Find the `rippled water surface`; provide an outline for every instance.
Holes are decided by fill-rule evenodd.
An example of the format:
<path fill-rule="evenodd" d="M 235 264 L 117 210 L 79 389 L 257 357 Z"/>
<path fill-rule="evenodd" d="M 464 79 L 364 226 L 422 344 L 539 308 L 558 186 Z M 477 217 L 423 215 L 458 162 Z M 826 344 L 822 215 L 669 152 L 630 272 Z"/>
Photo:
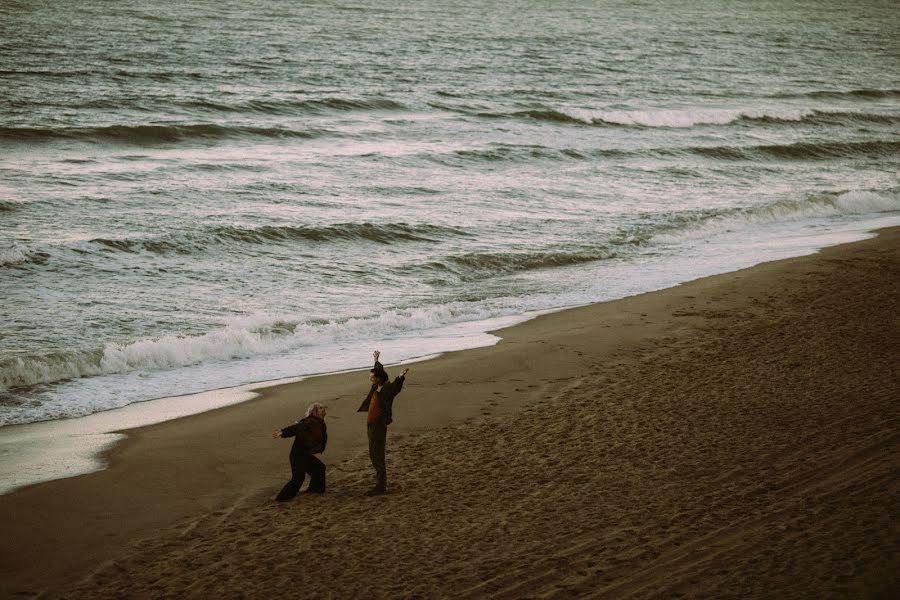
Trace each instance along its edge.
<path fill-rule="evenodd" d="M 0 425 L 84 414 L 150 398 L 300 374 L 362 366 L 375 346 L 391 349 L 391 360 L 488 342 L 481 332 L 541 310 L 618 297 L 843 241 L 870 227 L 900 223 L 900 24 L 892 2 L 735 2 L 720 0 L 666 2 L 391 2 L 376 1 L 303 3 L 278 0 L 172 2 L 90 1 L 68 3 L 23 1 L 0 4 L 0 335 Z"/>

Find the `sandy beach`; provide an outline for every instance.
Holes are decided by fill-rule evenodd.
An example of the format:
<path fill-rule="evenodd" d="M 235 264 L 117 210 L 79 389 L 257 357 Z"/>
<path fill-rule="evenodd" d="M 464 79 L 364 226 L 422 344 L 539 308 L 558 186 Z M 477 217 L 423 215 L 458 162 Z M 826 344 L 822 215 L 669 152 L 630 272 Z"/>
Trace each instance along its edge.
<path fill-rule="evenodd" d="M 33 486 L 0 497 L 0 596 L 7 598 L 306 597 L 310 598 L 886 598 L 900 595 L 898 509 L 900 252 L 900 228 L 878 237 L 618 301 L 552 313 L 503 331 L 498 346 L 458 352 L 414 364 L 396 405 L 388 440 L 389 495 L 363 498 L 372 481 L 362 415 L 354 412 L 368 387 L 366 371 L 321 377 L 267 390 L 249 402 L 128 432 L 128 438 L 110 452 L 106 471 Z M 288 477 L 289 440 L 271 440 L 270 431 L 297 420 L 313 400 L 329 405 L 328 493 L 279 504 L 272 499 Z M 381 356 L 392 376 L 400 370 Z"/>

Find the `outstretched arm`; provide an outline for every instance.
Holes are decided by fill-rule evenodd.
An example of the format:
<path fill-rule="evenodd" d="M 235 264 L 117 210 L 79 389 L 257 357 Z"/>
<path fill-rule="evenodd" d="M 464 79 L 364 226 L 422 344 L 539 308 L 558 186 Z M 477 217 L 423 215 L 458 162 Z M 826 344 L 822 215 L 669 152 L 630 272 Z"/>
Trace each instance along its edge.
<path fill-rule="evenodd" d="M 288 426 L 282 429 L 274 429 L 272 433 L 272 438 L 285 437 L 292 437 L 296 435 L 300 426 L 299 420 L 298 422 Z"/>
<path fill-rule="evenodd" d="M 394 394 L 398 394 L 402 389 L 406 376 L 409 371 L 409 368 L 405 368 L 398 377 L 394 379 L 391 385 Z"/>

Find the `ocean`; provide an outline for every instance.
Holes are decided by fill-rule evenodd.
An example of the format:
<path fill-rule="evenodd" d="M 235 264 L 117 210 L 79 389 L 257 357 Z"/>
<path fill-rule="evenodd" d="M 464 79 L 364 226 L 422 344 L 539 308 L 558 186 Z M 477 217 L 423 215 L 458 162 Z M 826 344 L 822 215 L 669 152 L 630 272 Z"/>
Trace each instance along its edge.
<path fill-rule="evenodd" d="M 891 1 L 515 1 L 347 1 L 229 0 L 178 2 L 13 0 L 0 3 L 0 406 L 0 437 L 22 424 L 65 420 L 167 397 L 184 414 L 210 407 L 188 394 L 366 366 L 377 347 L 388 363 L 497 342 L 490 331 L 550 310 L 623 297 L 864 237 L 873 228 L 900 224 L 900 22 Z"/>

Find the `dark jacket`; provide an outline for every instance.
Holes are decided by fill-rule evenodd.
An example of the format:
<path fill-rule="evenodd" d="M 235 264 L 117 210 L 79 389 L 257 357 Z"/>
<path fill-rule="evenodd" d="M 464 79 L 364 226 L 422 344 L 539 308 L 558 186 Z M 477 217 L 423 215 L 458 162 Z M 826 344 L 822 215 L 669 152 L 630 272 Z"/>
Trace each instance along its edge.
<path fill-rule="evenodd" d="M 291 452 L 300 451 L 312 454 L 317 454 L 325 451 L 327 443 L 327 428 L 324 419 L 314 415 L 310 415 L 294 424 L 284 428 L 281 431 L 281 437 L 295 437 Z"/>
<path fill-rule="evenodd" d="M 378 397 L 378 406 L 380 409 L 380 422 L 386 425 L 392 424 L 392 405 L 395 397 L 402 389 L 405 378 L 402 374 L 391 382 L 386 382 L 377 393 Z M 365 397 L 363 402 L 357 412 L 367 412 L 369 408 L 372 392 L 378 389 L 378 385 L 373 385 Z M 374 368 L 375 372 L 385 372 L 380 362 L 376 362 Z"/>

